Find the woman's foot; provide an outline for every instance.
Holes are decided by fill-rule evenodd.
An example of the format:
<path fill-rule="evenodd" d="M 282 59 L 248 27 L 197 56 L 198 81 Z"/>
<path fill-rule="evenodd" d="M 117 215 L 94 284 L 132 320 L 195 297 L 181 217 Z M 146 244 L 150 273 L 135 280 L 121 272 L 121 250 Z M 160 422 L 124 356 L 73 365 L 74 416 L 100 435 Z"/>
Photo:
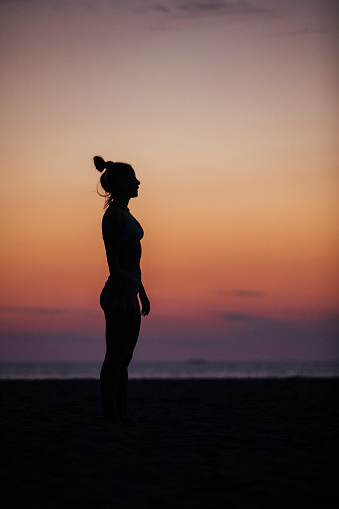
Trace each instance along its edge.
<path fill-rule="evenodd" d="M 135 422 L 130 418 L 128 414 L 123 414 L 119 416 L 120 423 L 121 422 L 125 424 L 135 425 Z"/>
<path fill-rule="evenodd" d="M 108 423 L 119 423 L 120 421 L 120 420 L 117 415 L 104 414 L 104 421 Z"/>

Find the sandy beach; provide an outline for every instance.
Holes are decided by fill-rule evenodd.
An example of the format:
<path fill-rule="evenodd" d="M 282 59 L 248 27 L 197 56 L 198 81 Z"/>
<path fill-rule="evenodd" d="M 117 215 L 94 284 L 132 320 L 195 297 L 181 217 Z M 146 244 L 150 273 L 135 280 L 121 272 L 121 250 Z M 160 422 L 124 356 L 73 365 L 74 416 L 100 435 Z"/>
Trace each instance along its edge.
<path fill-rule="evenodd" d="M 337 485 L 338 457 L 338 405 L 339 379 L 311 379 L 294 378 L 270 380 L 131 380 L 130 385 L 130 411 L 136 425 L 108 424 L 102 421 L 98 382 L 93 380 L 33 381 L 1 381 L 2 421 L 2 507 L 32 509 L 53 508 L 186 508 L 212 509 L 221 508 L 335 508 L 339 501 Z"/>

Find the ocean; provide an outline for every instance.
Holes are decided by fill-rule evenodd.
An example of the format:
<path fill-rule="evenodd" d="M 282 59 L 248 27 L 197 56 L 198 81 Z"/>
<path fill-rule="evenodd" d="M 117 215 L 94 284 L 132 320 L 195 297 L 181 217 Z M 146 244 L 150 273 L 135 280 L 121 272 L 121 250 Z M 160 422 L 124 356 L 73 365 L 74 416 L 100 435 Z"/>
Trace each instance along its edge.
<path fill-rule="evenodd" d="M 217 378 L 279 378 L 302 377 L 339 377 L 339 361 L 297 362 L 212 362 L 201 360 L 191 360 L 178 362 L 132 362 L 129 369 L 131 379 L 158 379 Z M 101 362 L 75 362 L 70 363 L 58 362 L 42 363 L 13 362 L 9 363 L 0 363 L 0 379 L 7 380 L 79 379 L 99 379 Z"/>

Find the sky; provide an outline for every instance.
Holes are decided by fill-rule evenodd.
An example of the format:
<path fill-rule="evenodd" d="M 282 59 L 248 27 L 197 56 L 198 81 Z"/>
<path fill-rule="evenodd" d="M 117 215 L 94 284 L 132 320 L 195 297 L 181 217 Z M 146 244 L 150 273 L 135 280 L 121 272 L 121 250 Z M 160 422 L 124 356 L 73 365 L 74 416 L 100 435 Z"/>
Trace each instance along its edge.
<path fill-rule="evenodd" d="M 1 118 L 1 228 L 0 359 L 6 361 L 98 361 L 104 357 L 104 320 L 98 297 L 109 273 L 100 230 L 104 201 L 97 193 L 98 174 L 93 165 L 93 156 L 131 163 L 141 184 L 138 198 L 130 201 L 130 210 L 144 227 L 142 270 L 143 283 L 151 301 L 151 315 L 144 317 L 134 359 L 147 361 L 200 359 L 233 361 L 304 360 L 334 360 L 339 358 L 338 315 L 338 66 L 336 56 L 338 37 L 338 8 L 336 0 L 4 0 L 0 1 Z"/>

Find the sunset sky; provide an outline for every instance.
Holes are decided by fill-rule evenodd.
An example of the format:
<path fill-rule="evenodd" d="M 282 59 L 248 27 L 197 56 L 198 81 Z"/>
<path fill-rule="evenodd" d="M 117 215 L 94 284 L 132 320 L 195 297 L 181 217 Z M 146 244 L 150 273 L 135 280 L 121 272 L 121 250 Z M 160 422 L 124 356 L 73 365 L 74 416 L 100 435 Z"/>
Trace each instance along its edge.
<path fill-rule="evenodd" d="M 141 183 L 139 197 L 130 202 L 131 211 L 144 227 L 142 271 L 144 285 L 150 297 L 152 312 L 143 322 L 135 360 L 320 360 L 339 359 L 338 320 L 338 95 L 339 73 L 337 62 L 339 9 L 336 0 L 2 0 L 0 4 L 1 114 L 1 360 L 64 361 L 102 360 L 104 353 L 104 319 L 98 297 L 108 274 L 101 229 L 104 200 L 97 193 L 98 174 L 93 165 L 92 156 L 131 163 Z"/>

